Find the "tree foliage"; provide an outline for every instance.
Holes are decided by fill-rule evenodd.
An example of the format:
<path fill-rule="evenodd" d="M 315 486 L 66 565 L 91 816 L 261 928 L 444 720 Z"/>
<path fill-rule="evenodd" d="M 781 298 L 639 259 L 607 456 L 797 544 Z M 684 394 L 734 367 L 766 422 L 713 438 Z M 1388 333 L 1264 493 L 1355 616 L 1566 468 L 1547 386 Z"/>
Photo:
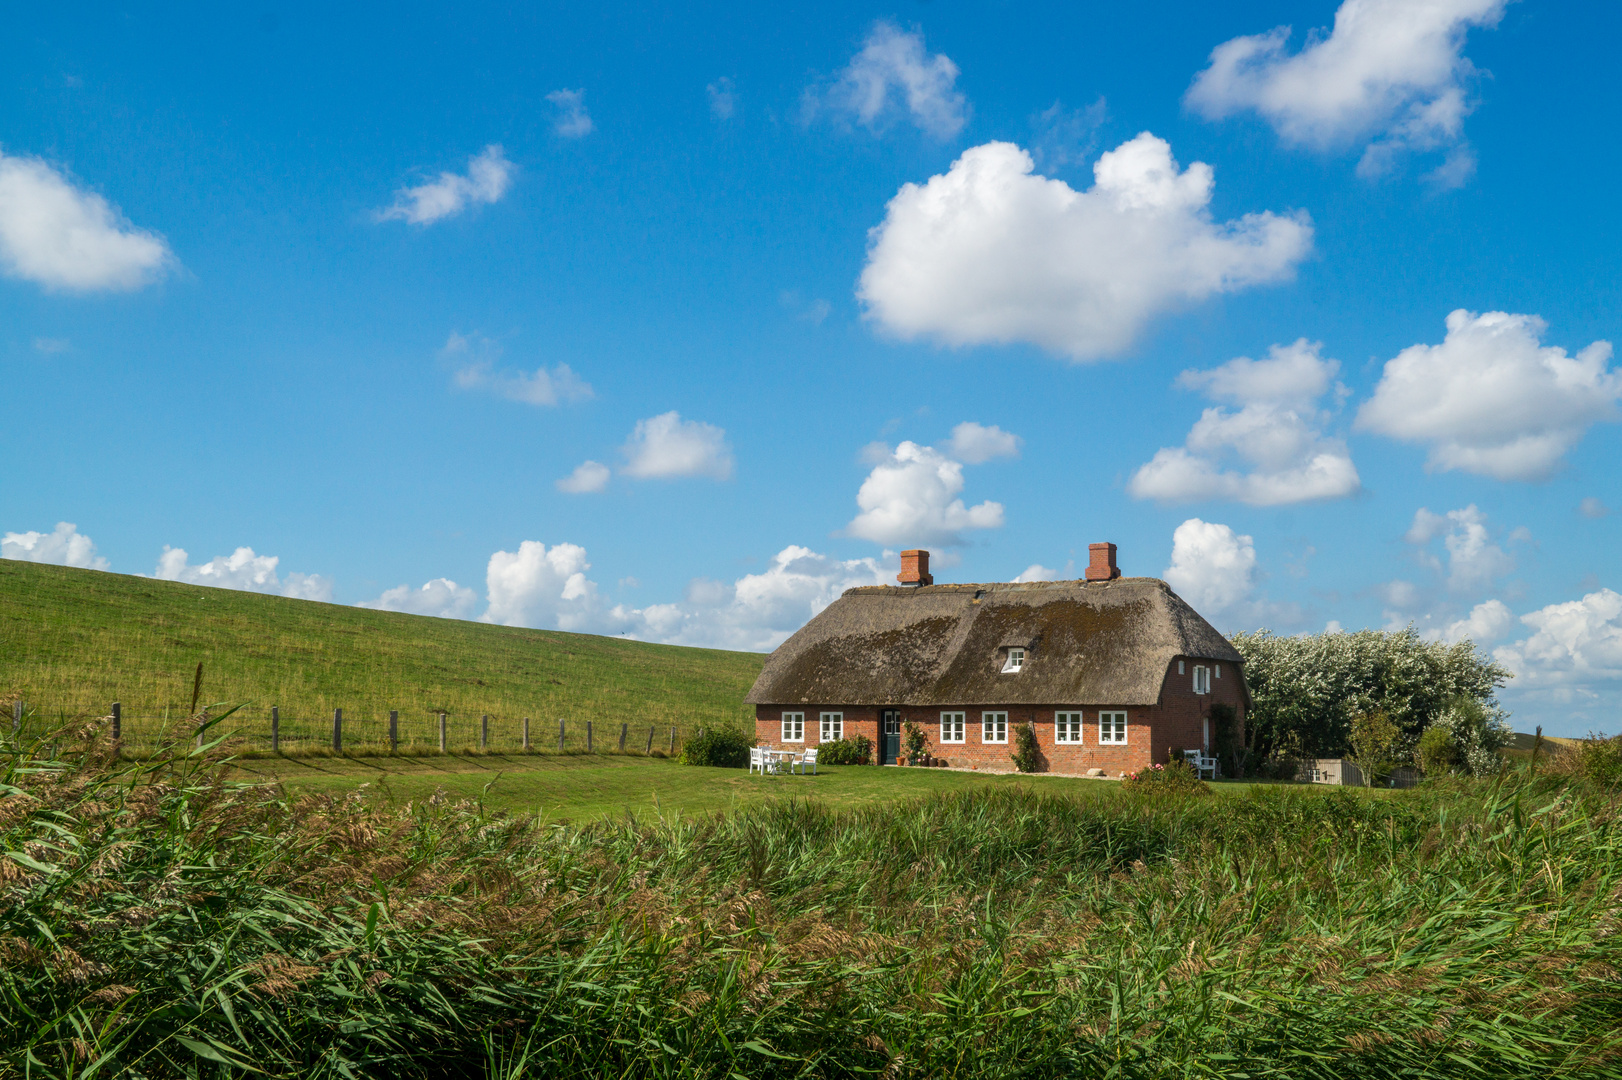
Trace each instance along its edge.
<path fill-rule="evenodd" d="M 1233 635 L 1231 640 L 1245 659 L 1245 677 L 1253 700 L 1246 717 L 1246 746 L 1256 758 L 1279 754 L 1326 757 L 1346 756 L 1354 717 L 1383 710 L 1400 733 L 1400 747 L 1410 751 L 1426 728 L 1437 722 L 1459 698 L 1479 704 L 1494 730 L 1506 729 L 1493 694 L 1512 674 L 1483 654 L 1467 639 L 1453 645 L 1423 641 L 1411 625 L 1403 631 L 1336 632 L 1294 637 L 1275 635 L 1266 629 Z"/>
<path fill-rule="evenodd" d="M 753 734 L 726 727 L 715 727 L 686 741 L 681 756 L 681 764 L 729 768 L 745 768 L 748 764 L 750 750 L 757 741 Z"/>

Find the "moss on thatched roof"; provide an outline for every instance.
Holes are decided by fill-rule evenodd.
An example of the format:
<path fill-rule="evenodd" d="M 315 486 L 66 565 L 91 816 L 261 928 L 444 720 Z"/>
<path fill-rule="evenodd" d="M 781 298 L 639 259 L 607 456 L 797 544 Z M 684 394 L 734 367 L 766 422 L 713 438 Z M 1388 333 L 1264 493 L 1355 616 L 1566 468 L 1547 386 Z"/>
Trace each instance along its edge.
<path fill-rule="evenodd" d="M 1227 640 L 1162 581 L 1150 578 L 1122 578 L 1105 582 L 1074 581 L 908 587 L 851 588 L 771 654 L 745 701 L 755 704 L 943 705 L 1007 704 L 1054 705 L 1156 705 L 1168 665 L 1179 656 L 1229 662 L 1240 675 L 1241 656 Z M 1012 645 L 1028 649 L 1025 668 L 1016 674 L 1000 673 L 1006 649 Z"/>

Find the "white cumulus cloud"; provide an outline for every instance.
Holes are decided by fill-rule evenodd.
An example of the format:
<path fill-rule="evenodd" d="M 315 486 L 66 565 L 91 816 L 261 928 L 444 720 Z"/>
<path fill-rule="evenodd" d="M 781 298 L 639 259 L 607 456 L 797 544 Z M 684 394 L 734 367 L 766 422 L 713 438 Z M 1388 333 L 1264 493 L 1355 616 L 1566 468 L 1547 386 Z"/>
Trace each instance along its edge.
<path fill-rule="evenodd" d="M 618 614 L 632 625 L 637 636 L 666 643 L 769 652 L 850 587 L 893 584 L 896 567 L 871 558 L 839 560 L 793 544 L 778 553 L 764 573 L 746 575 L 729 584 L 698 579 L 689 588 L 684 603 L 657 605 Z"/>
<path fill-rule="evenodd" d="M 794 544 L 782 549 L 762 573 L 745 575 L 729 583 L 700 577 L 690 582 L 682 601 L 637 608 L 608 602 L 588 575 L 591 566 L 584 548 L 564 542 L 550 547 L 537 541 L 523 541 L 516 552 L 500 551 L 491 556 L 487 574 L 489 605 L 481 620 L 495 623 L 617 635 L 672 644 L 769 652 L 850 587 L 893 583 L 896 563 L 871 558 L 840 560 Z"/>
<path fill-rule="evenodd" d="M 487 568 L 488 607 L 481 621 L 518 626 L 549 627 L 578 632 L 602 632 L 607 629 L 601 622 L 601 605 L 596 584 L 585 576 L 590 567 L 585 548 L 563 542 L 549 547 L 540 541 L 524 540 L 516 552 L 499 551 L 491 555 Z"/>
<path fill-rule="evenodd" d="M 478 334 L 464 335 L 452 332 L 440 354 L 457 365 L 453 379 L 459 388 L 486 390 L 512 401 L 546 407 L 587 400 L 594 396 L 593 389 L 566 364 L 561 363 L 548 370 L 544 365 L 531 372 L 497 366 L 501 351 L 500 344 Z"/>
<path fill-rule="evenodd" d="M 1248 601 L 1255 589 L 1256 555 L 1252 536 L 1235 533 L 1228 525 L 1190 518 L 1174 530 L 1171 564 L 1165 571 L 1165 580 L 1197 610 L 1208 617 L 1232 612 Z"/>
<path fill-rule="evenodd" d="M 404 584 L 384 591 L 377 600 L 359 602 L 356 607 L 457 619 L 467 619 L 471 617 L 478 600 L 477 592 L 445 578 L 437 578 L 416 589 Z"/>
<path fill-rule="evenodd" d="M 558 109 L 554 129 L 557 134 L 566 138 L 581 138 L 594 131 L 594 124 L 584 104 L 584 89 L 559 89 L 546 95 L 546 99 Z"/>
<path fill-rule="evenodd" d="M 610 471 L 608 467 L 598 462 L 587 460 L 575 468 L 570 475 L 555 481 L 555 487 L 560 491 L 571 494 L 583 494 L 599 492 L 605 488 L 610 478 Z"/>
<path fill-rule="evenodd" d="M 7 275 L 51 288 L 74 291 L 133 290 L 155 281 L 177 263 L 164 237 L 130 224 L 116 207 L 99 194 L 74 185 L 67 176 L 39 158 L 13 156 L 0 152 L 0 266 Z"/>
<path fill-rule="evenodd" d="M 1581 500 L 1578 507 L 1578 511 L 1583 517 L 1591 519 L 1599 519 L 1607 516 L 1611 511 L 1601 499 L 1590 495 Z"/>
<path fill-rule="evenodd" d="M 868 258 L 857 289 L 869 317 L 883 330 L 905 339 L 928 337 L 953 346 L 1026 341 L 1078 361 L 1093 359 L 1124 351 L 1153 316 L 1215 294 L 1286 279 L 1311 249 L 1312 227 L 1305 213 L 1256 213 L 1218 223 L 1209 212 L 1214 172 L 1199 161 L 1180 171 L 1167 142 L 1145 132 L 1097 160 L 1094 187 L 1078 192 L 1062 181 L 1034 175 L 1031 155 L 1012 143 L 993 142 L 967 150 L 947 171 L 921 184 L 907 183 L 891 201 L 884 221 L 870 232 Z"/>
<path fill-rule="evenodd" d="M 1431 177 L 1440 184 L 1454 187 L 1469 177 L 1474 159 L 1463 142 L 1463 120 L 1472 108 L 1468 85 L 1476 69 L 1462 53 L 1469 28 L 1495 26 L 1508 0 L 1345 0 L 1337 10 L 1332 32 L 1313 31 L 1295 54 L 1287 51 L 1292 28 L 1283 25 L 1266 33 L 1237 37 L 1216 47 L 1184 98 L 1190 108 L 1211 120 L 1254 109 L 1288 142 L 1320 148 L 1367 143 L 1358 171 L 1365 176 L 1384 172 L 1400 152 L 1450 149 L 1450 156 Z"/>
<path fill-rule="evenodd" d="M 251 547 L 239 547 L 229 556 L 218 556 L 204 563 L 190 565 L 188 553 L 183 549 L 166 545 L 153 575 L 158 579 L 184 582 L 192 584 L 281 595 L 301 599 L 330 601 L 332 597 L 332 580 L 322 575 L 291 573 L 282 579 L 277 573 L 279 557 L 257 555 Z"/>
<path fill-rule="evenodd" d="M 1061 579 L 1061 571 L 1038 564 L 1032 564 L 1012 580 L 1015 583 L 1056 581 Z"/>
<path fill-rule="evenodd" d="M 1529 637 L 1497 649 L 1494 657 L 1517 674 L 1517 683 L 1532 687 L 1566 686 L 1592 691 L 1590 683 L 1622 680 L 1622 595 L 1605 587 L 1578 600 L 1548 605 L 1521 617 L 1520 621 L 1534 631 Z"/>
<path fill-rule="evenodd" d="M 621 473 L 638 478 L 669 478 L 691 476 L 706 476 L 720 481 L 732 476 L 734 460 L 723 429 L 701 421 L 683 420 L 675 410 L 638 422 L 623 449 L 626 461 Z"/>
<path fill-rule="evenodd" d="M 984 426 L 971 420 L 955 426 L 945 449 L 950 456 L 968 464 L 978 464 L 998 458 L 1018 458 L 1023 440 L 1018 436 L 1002 430 L 998 425 Z"/>
<path fill-rule="evenodd" d="M 1511 628 L 1514 618 L 1509 608 L 1500 600 L 1493 598 L 1476 605 L 1466 617 L 1452 622 L 1443 627 L 1439 635 L 1440 640 L 1450 644 L 1467 639 L 1478 645 L 1488 645 L 1501 639 Z"/>
<path fill-rule="evenodd" d="M 1360 478 L 1343 441 L 1324 434 L 1327 418 L 1318 401 L 1333 389 L 1338 395 L 1345 389 L 1334 383 L 1339 362 L 1321 357 L 1321 345 L 1301 339 L 1288 346 L 1273 345 L 1266 360 L 1239 357 L 1211 371 L 1185 371 L 1177 380 L 1182 387 L 1204 390 L 1212 398 L 1240 406 L 1236 413 L 1220 406 L 1206 409 L 1190 431 L 1184 446 L 1163 448 L 1128 481 L 1128 492 L 1134 496 L 1167 502 L 1224 499 L 1269 506 L 1348 496 L 1360 490 Z M 1224 458 L 1238 457 L 1244 470 L 1224 469 Z"/>
<path fill-rule="evenodd" d="M 950 547 L 965 544 L 962 534 L 969 530 L 1000 528 L 1003 523 L 1003 506 L 990 500 L 968 508 L 960 496 L 964 486 L 963 465 L 930 447 L 904 440 L 892 452 L 882 446 L 874 449 L 882 451 L 856 496 L 860 512 L 847 526 L 844 534 L 893 547 L 933 546 Z"/>
<path fill-rule="evenodd" d="M 111 567 L 108 560 L 97 555 L 95 545 L 90 537 L 79 533 L 75 524 L 60 521 L 50 534 L 34 531 L 5 533 L 0 539 L 0 558 L 106 571 Z"/>
<path fill-rule="evenodd" d="M 876 132 L 888 127 L 897 116 L 905 116 L 916 128 L 940 140 L 954 137 L 967 122 L 968 108 L 965 96 L 954 87 L 960 70 L 945 54 L 928 54 L 921 31 L 905 32 L 891 22 L 879 22 L 870 30 L 861 50 L 829 86 L 808 88 L 802 98 L 802 109 L 807 122 L 825 111 L 841 119 L 856 122 Z"/>
<path fill-rule="evenodd" d="M 1357 428 L 1430 447 L 1427 469 L 1465 471 L 1499 479 L 1528 481 L 1548 478 L 1594 422 L 1616 419 L 1616 402 L 1622 395 L 1622 374 L 1610 369 L 1611 343 L 1597 340 L 1572 357 L 1562 348 L 1539 344 L 1547 325 L 1536 316 L 1491 312 L 1479 315 L 1459 308 L 1446 317 L 1447 335 L 1440 345 L 1413 344 L 1387 363 L 1373 396 L 1358 410 Z"/>
<path fill-rule="evenodd" d="M 466 174 L 442 172 L 434 180 L 397 191 L 394 203 L 375 215 L 378 220 L 402 220 L 414 225 L 426 225 L 461 213 L 472 203 L 490 204 L 499 201 L 509 189 L 516 167 L 506 159 L 501 145 L 492 144 L 470 159 Z"/>
<path fill-rule="evenodd" d="M 1474 504 L 1438 515 L 1421 506 L 1404 537 L 1405 541 L 1420 549 L 1422 562 L 1439 571 L 1442 567 L 1440 559 L 1425 550 L 1438 537 L 1442 537 L 1447 559 L 1447 585 L 1455 592 L 1467 592 L 1488 587 L 1515 569 L 1514 559 L 1492 540 L 1487 515 Z"/>

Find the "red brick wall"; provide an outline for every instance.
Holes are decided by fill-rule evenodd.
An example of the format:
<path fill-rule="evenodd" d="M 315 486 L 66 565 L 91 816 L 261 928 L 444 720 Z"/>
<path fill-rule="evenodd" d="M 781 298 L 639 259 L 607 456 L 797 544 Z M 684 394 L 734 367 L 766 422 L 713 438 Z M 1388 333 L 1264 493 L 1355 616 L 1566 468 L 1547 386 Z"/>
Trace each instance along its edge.
<path fill-rule="evenodd" d="M 913 723 L 927 735 L 930 755 L 948 766 L 1012 772 L 1016 724 L 1033 723 L 1044 762 L 1040 771 L 1081 773 L 1101 767 L 1111 776 L 1165 760 L 1169 749 L 1213 748 L 1205 739 L 1204 722 L 1213 703 L 1233 704 L 1243 719 L 1242 679 L 1233 664 L 1221 664 L 1222 677 L 1212 677 L 1210 694 L 1195 695 L 1192 684 L 1194 661 L 1184 658 L 1184 671 L 1180 676 L 1173 660 L 1164 678 L 1158 706 L 1060 705 L 1029 705 L 938 707 L 900 706 L 904 723 Z M 799 749 L 818 745 L 820 730 L 819 714 L 827 710 L 844 712 L 844 737 L 865 735 L 877 745 L 880 707 L 843 705 L 757 706 L 757 737 L 761 745 Z M 1128 715 L 1128 741 L 1124 746 L 1099 744 L 1099 711 L 1125 711 Z M 1055 741 L 1055 712 L 1081 710 L 1084 715 L 1082 744 L 1060 744 Z M 999 711 L 1008 713 L 1008 743 L 982 742 L 982 712 Z M 941 743 L 940 716 L 946 711 L 965 712 L 965 742 Z M 805 743 L 785 743 L 781 737 L 781 715 L 785 712 L 805 713 Z M 1212 668 L 1210 660 L 1198 662 Z"/>

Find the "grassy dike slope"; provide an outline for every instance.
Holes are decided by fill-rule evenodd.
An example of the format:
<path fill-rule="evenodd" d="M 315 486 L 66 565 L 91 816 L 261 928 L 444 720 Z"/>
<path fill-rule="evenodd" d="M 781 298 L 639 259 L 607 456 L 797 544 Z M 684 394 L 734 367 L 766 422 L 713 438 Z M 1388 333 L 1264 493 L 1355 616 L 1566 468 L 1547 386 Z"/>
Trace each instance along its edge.
<path fill-rule="evenodd" d="M 0 560 L 0 695 L 20 696 L 45 719 L 87 713 L 99 715 L 116 699 L 134 720 L 187 711 L 196 663 L 205 663 L 204 701 L 254 702 L 257 712 L 279 704 L 284 716 L 329 716 L 334 707 L 365 714 L 398 708 L 404 720 L 419 722 L 440 709 L 457 716 L 560 717 L 690 727 L 749 718 L 742 699 L 763 664 L 763 655 L 651 644 L 597 636 L 505 627 L 364 609 L 93 571 Z"/>

